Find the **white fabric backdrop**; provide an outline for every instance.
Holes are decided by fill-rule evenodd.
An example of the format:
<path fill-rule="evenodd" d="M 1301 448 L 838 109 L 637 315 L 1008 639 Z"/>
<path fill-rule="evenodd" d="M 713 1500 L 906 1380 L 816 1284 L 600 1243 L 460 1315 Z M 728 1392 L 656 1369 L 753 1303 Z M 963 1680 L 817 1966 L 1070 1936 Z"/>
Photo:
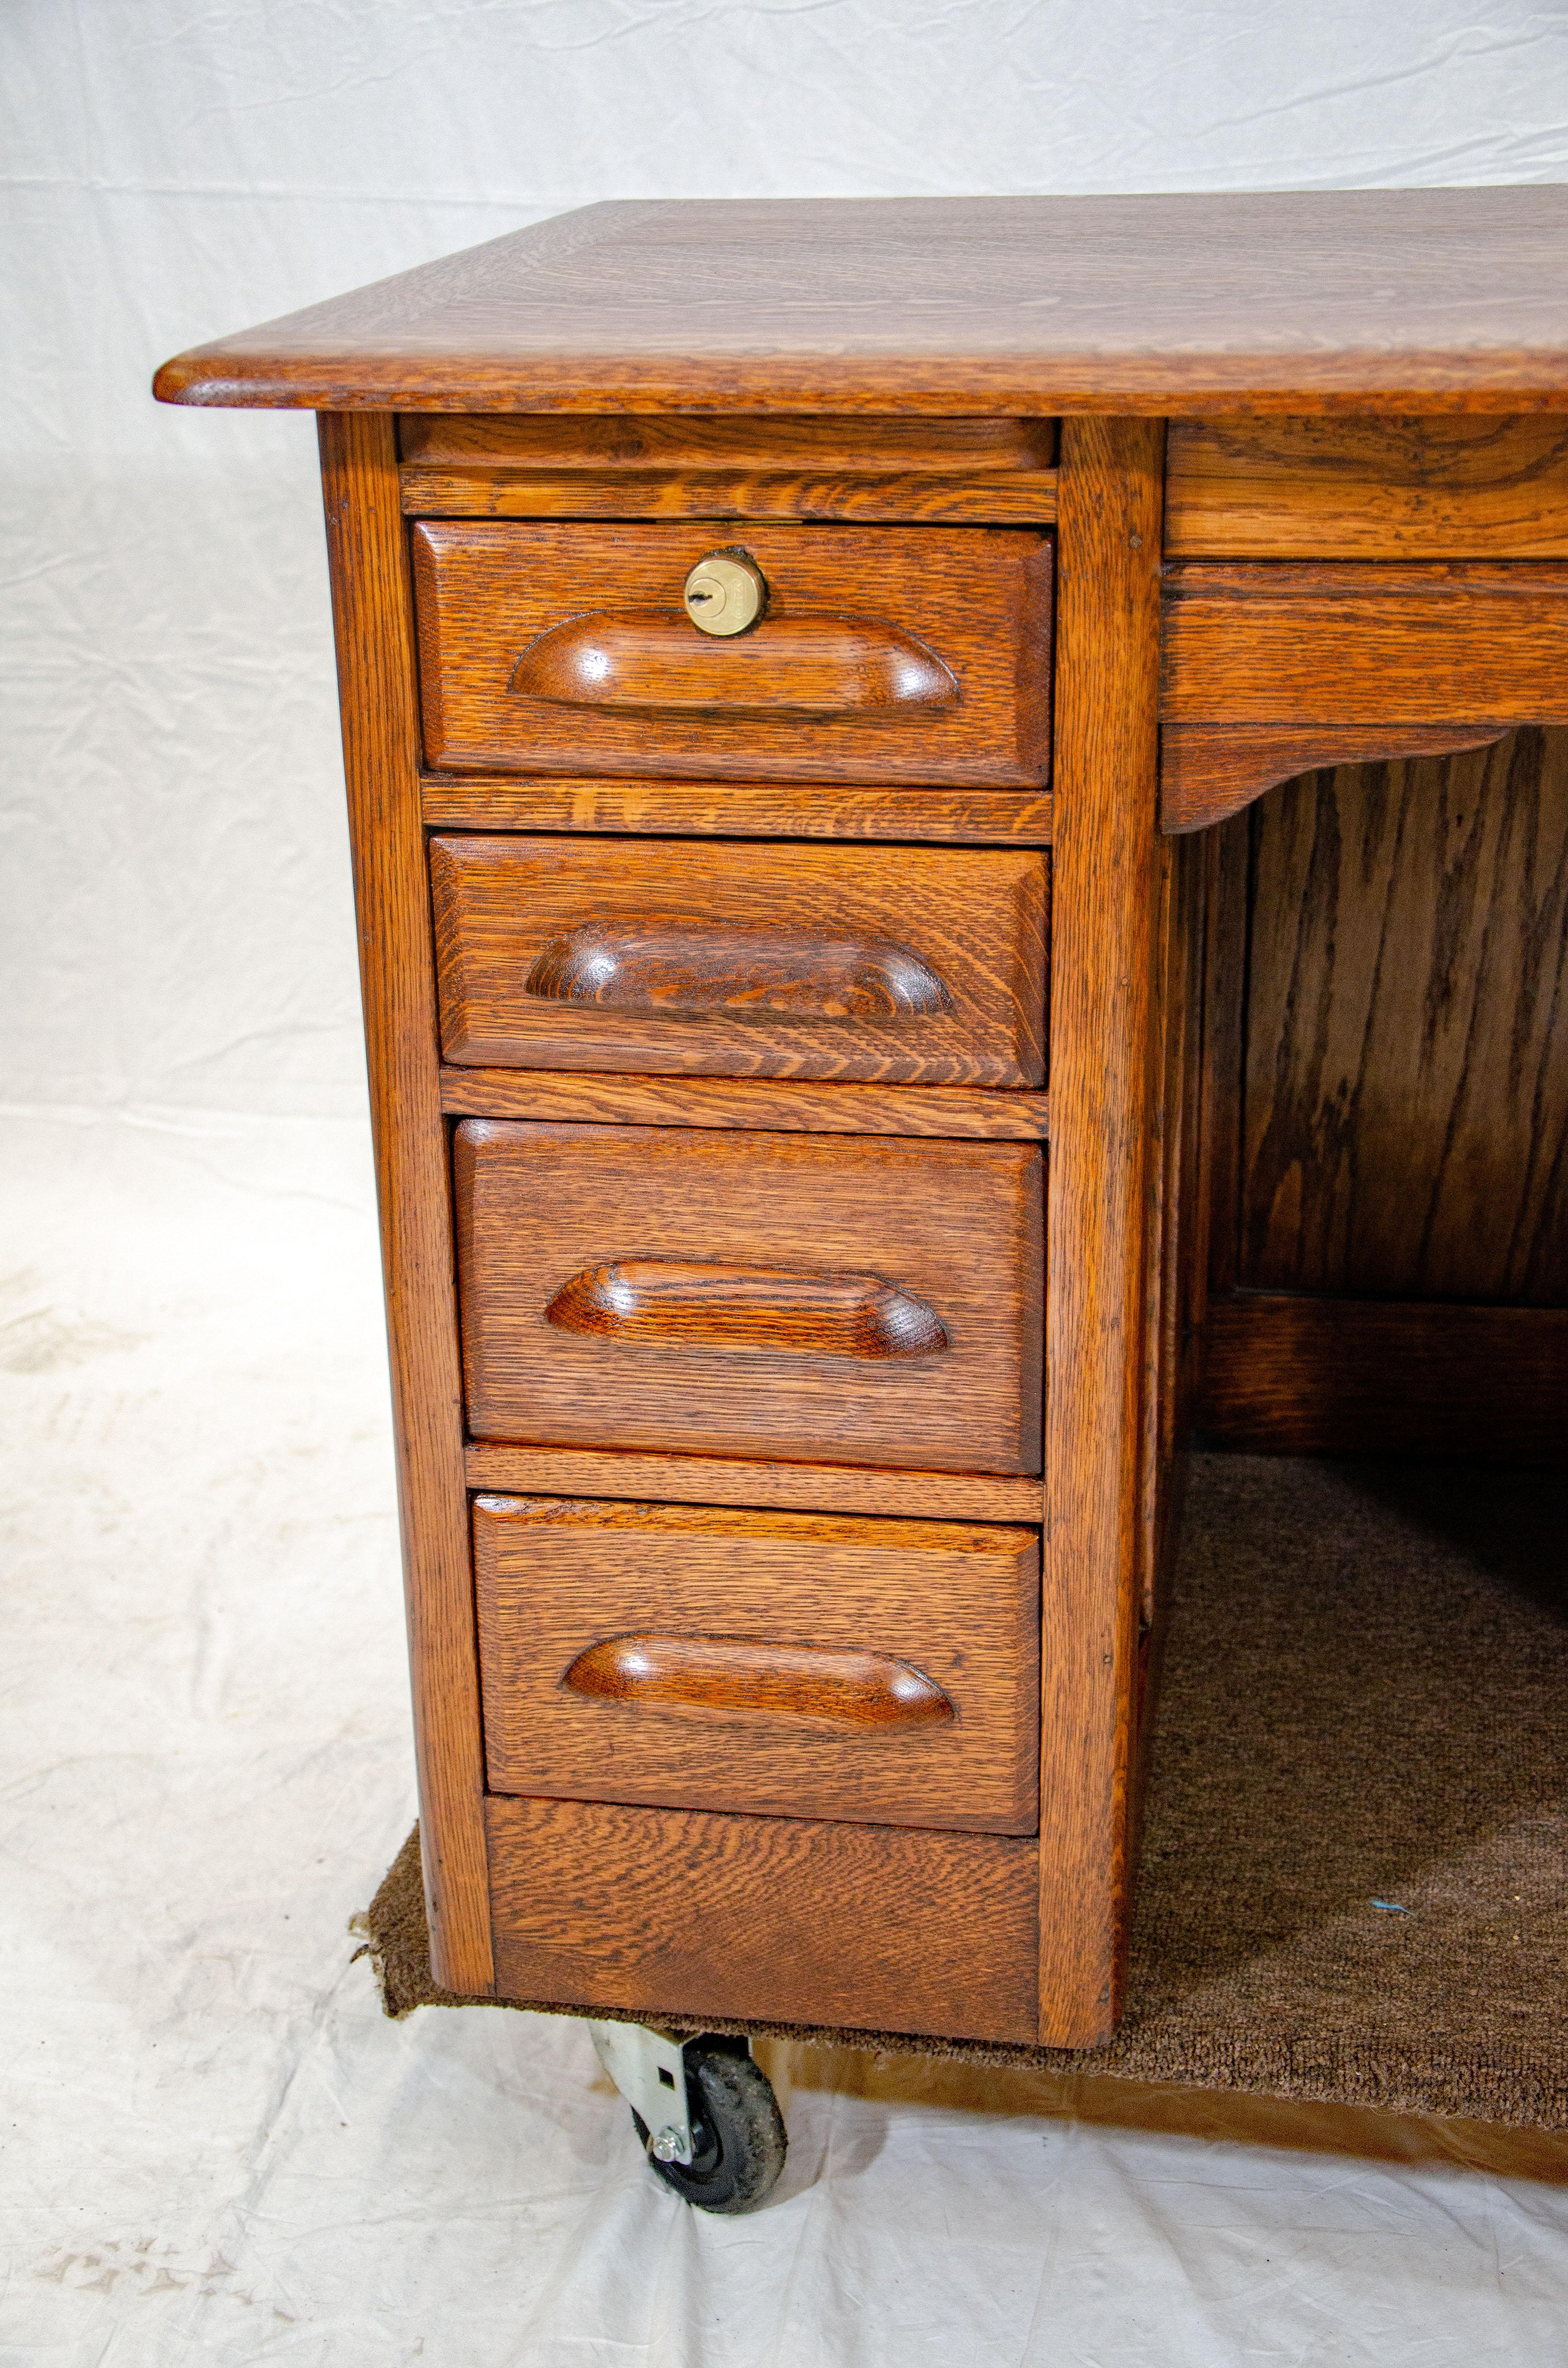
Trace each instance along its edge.
<path fill-rule="evenodd" d="M 572 205 L 608 196 L 1147 189 L 1568 177 L 1568 12 L 1500 0 L 9 0 L 0 13 L 6 301 L 0 1037 L 0 1404 L 5 1462 L 0 1852 L 6 2019 L 0 2165 L 0 2357 L 40 2368 L 161 2368 L 165 2362 L 806 2368 L 1306 2363 L 1561 2368 L 1568 2193 L 1541 2186 L 1068 2125 L 1015 2087 L 978 2104 L 866 2078 L 860 2058 L 790 2078 L 790 2171 L 768 2213 L 732 2226 L 686 2214 L 643 2172 L 575 2024 L 472 2013 L 384 2025 L 342 1932 L 413 1814 L 388 1444 L 324 576 L 309 418 L 159 411 L 146 381 L 168 352 Z"/>

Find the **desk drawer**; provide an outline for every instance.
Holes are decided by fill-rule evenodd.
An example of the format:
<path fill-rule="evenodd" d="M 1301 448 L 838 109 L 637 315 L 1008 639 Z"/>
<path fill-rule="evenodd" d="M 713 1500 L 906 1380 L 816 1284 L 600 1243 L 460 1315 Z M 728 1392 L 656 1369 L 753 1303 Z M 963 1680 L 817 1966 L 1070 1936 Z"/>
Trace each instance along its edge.
<path fill-rule="evenodd" d="M 492 1792 L 1028 1834 L 1038 1827 L 1039 1545 L 1029 1529 L 633 1504 L 479 1497 L 473 1516 L 487 1776 Z"/>
<path fill-rule="evenodd" d="M 642 2012 L 823 2025 L 1031 2043 L 1039 2039 L 1039 1846 L 1030 1839 L 494 1795 L 485 1804 L 496 1993 L 502 1998 Z"/>
<path fill-rule="evenodd" d="M 476 1438 L 946 1469 L 1030 1474 L 1040 1468 L 1043 1156 L 1035 1144 L 468 1121 L 457 1130 L 454 1158 L 468 1423 Z"/>
<path fill-rule="evenodd" d="M 1040 852 L 834 848 L 478 835 L 437 837 L 431 848 L 444 1056 L 458 1064 L 1032 1087 L 1044 1080 L 1046 863 Z"/>
<path fill-rule="evenodd" d="M 1023 529 L 749 526 L 733 530 L 767 583 L 761 620 L 729 639 L 699 632 L 683 604 L 687 576 L 733 530 L 687 525 L 551 525 L 423 520 L 413 530 L 426 753 L 436 768 L 1034 787 L 1049 772 L 1051 547 L 1048 536 Z"/>

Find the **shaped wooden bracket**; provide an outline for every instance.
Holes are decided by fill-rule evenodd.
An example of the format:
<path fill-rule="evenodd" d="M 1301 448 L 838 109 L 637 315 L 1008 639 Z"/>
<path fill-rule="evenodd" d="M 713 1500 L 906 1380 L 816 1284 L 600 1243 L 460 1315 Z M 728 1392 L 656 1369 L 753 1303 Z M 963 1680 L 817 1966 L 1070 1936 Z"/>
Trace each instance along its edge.
<path fill-rule="evenodd" d="M 1487 723 L 1420 725 L 1337 724 L 1334 725 L 1166 724 L 1161 732 L 1160 829 L 1176 836 L 1208 827 L 1245 807 L 1273 786 L 1310 770 L 1346 764 L 1441 755 L 1494 745 L 1511 727 Z"/>
<path fill-rule="evenodd" d="M 1390 564 L 1333 562 L 1189 563 L 1166 566 L 1163 586 L 1161 829 L 1176 834 L 1225 819 L 1275 783 L 1324 766 L 1439 755 L 1491 745 L 1517 724 L 1568 723 L 1568 566 L 1557 562 L 1460 561 Z"/>

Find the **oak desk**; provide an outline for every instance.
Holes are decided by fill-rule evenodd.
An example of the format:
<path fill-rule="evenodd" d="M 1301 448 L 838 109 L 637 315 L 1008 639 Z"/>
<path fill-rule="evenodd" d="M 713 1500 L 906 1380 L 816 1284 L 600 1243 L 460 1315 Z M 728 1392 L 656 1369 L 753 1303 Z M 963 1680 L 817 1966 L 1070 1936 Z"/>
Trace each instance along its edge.
<path fill-rule="evenodd" d="M 1274 784 L 1352 759 L 1433 757 L 1568 716 L 1568 190 L 1519 188 L 1342 195 L 598 205 L 180 358 L 158 374 L 164 400 L 319 411 L 383 1232 L 432 1951 L 448 1987 L 580 2006 L 1085 2045 L 1116 2022 L 1142 1746 L 1181 1445 L 1199 1386 L 1220 1432 L 1279 1444 L 1462 1441 L 1497 1391 L 1560 1450 L 1566 1315 L 1509 1290 L 1441 1314 L 1275 1290 L 1210 1296 L 1214 1201 L 1226 1190 L 1224 823 Z"/>

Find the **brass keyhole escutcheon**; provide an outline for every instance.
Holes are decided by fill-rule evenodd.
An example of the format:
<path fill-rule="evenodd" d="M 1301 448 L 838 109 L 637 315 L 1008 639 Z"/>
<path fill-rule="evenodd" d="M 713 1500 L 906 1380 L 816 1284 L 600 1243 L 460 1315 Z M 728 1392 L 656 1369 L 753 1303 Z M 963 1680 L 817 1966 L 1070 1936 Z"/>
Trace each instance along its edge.
<path fill-rule="evenodd" d="M 767 586 L 759 567 L 744 548 L 731 547 L 709 554 L 692 569 L 686 581 L 683 597 L 687 615 L 701 632 L 723 638 L 743 632 L 758 620 L 767 604 Z"/>

